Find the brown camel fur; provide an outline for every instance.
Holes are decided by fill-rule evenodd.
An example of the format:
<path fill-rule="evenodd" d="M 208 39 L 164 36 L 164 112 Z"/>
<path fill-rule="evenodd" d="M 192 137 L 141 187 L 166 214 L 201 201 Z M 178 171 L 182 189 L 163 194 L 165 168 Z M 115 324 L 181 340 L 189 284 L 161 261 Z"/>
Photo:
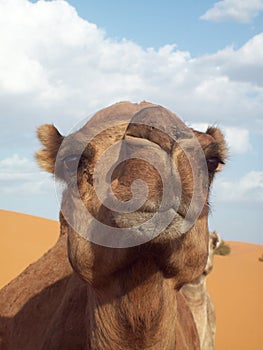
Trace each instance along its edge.
<path fill-rule="evenodd" d="M 200 349 L 199 338 L 191 311 L 179 290 L 185 283 L 189 283 L 201 275 L 207 262 L 209 233 L 207 223 L 209 208 L 208 200 L 210 184 L 225 158 L 225 144 L 221 132 L 215 128 L 209 128 L 205 134 L 191 130 L 175 115 L 162 107 L 145 102 L 138 104 L 122 102 L 100 111 L 80 130 L 64 138 L 53 125 L 44 125 L 38 129 L 38 136 L 44 148 L 36 154 L 38 162 L 43 169 L 55 174 L 66 186 L 63 193 L 60 219 L 61 225 L 61 235 L 56 245 L 38 261 L 30 266 L 0 292 L 0 334 L 2 350 L 54 349 L 125 350 L 148 349 L 153 350 Z M 111 167 L 105 160 L 102 165 L 101 174 L 114 170 L 108 180 L 111 190 L 121 205 L 130 205 L 132 199 L 145 190 L 137 180 L 139 191 L 132 192 L 132 186 L 138 178 L 148 184 L 147 199 L 135 210 L 113 210 L 100 202 L 95 189 L 96 182 L 95 165 L 109 147 L 119 140 L 123 140 L 118 159 L 123 155 L 128 158 L 115 167 L 116 156 L 112 161 Z M 152 236 L 160 222 L 147 229 L 138 229 L 143 221 L 148 223 L 158 210 L 171 219 L 169 225 L 162 227 L 156 236 Z M 135 242 L 146 237 L 145 243 L 123 247 L 122 243 L 131 239 Z M 138 157 L 136 152 L 150 157 L 155 164 L 151 165 Z M 92 219 L 86 217 L 83 211 L 78 210 L 81 202 L 92 215 Z M 205 158 L 205 166 L 201 165 L 201 155 L 197 152 L 196 139 Z M 75 155 L 80 152 L 81 156 L 77 161 L 77 173 L 73 174 Z M 100 224 L 114 229 L 114 235 L 109 236 Z M 126 236 L 115 229 L 129 228 L 131 233 Z M 199 190 L 197 200 L 191 202 L 196 186 Z M 106 242 L 105 246 L 93 242 L 101 238 Z M 184 232 L 182 223 L 192 223 Z M 196 209 L 203 203 L 200 212 Z M 161 172 L 156 171 L 160 163 Z M 194 170 L 198 175 L 195 179 Z"/>
<path fill-rule="evenodd" d="M 181 292 L 186 300 L 187 304 L 190 308 L 195 321 L 200 341 L 201 350 L 213 350 L 215 347 L 216 319 L 215 309 L 214 304 L 206 288 L 206 276 L 212 271 L 213 265 L 213 260 L 214 250 L 219 246 L 221 242 L 221 238 L 218 234 L 213 232 L 214 233 L 210 233 L 209 246 L 209 253 L 206 267 L 203 274 L 191 283 L 186 284 L 181 288 Z"/>

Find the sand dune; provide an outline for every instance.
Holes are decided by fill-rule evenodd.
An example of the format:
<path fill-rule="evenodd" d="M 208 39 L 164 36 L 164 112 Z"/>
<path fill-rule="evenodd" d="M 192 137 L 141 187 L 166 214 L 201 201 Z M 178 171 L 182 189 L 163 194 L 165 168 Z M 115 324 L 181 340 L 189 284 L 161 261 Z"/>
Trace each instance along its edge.
<path fill-rule="evenodd" d="M 54 245 L 58 237 L 59 231 L 59 223 L 55 221 L 18 213 L 0 210 L 0 288 L 1 288 L 20 273 L 31 263 L 35 261 L 51 247 Z"/>
<path fill-rule="evenodd" d="M 217 326 L 216 349 L 221 350 L 246 350 L 250 349 L 257 350 L 263 349 L 263 262 L 259 262 L 258 259 L 263 252 L 263 245 L 256 245 L 247 243 L 235 242 L 228 242 L 231 248 L 231 255 L 226 257 L 215 256 L 215 260 L 214 269 L 208 279 L 208 288 L 212 296 L 216 306 L 217 316 Z"/>
<path fill-rule="evenodd" d="M 226 257 L 216 256 L 214 270 L 208 279 L 208 287 L 216 306 L 217 314 L 217 327 L 216 350 L 263 350 L 263 262 L 257 261 L 263 252 L 263 245 L 259 245 L 237 242 L 228 242 L 231 247 L 231 255 Z M 0 210 L 0 264 L 1 268 L 0 279 L 0 288 L 20 273 L 29 264 L 36 260 L 55 243 L 58 236 L 59 226 L 57 222 L 27 215 Z"/>

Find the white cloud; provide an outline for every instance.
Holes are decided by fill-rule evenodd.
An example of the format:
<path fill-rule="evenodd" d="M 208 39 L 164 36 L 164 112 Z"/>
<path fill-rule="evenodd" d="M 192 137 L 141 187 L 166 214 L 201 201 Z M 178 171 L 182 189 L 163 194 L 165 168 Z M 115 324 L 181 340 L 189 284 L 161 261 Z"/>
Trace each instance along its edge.
<path fill-rule="evenodd" d="M 263 35 L 262 33 L 255 36 L 246 43 L 245 45 L 235 52 L 233 49 L 229 48 L 220 52 L 218 55 L 218 59 L 224 60 L 224 56 L 228 56 L 228 60 L 226 60 L 222 66 L 222 70 L 232 81 L 248 83 L 252 83 L 255 88 L 251 91 L 250 96 L 255 98 L 259 92 L 256 87 L 263 87 L 263 73 L 262 69 L 263 53 Z"/>
<path fill-rule="evenodd" d="M 19 157 L 16 153 L 10 157 L 0 160 L 0 192 L 1 196 L 15 194 L 18 196 L 29 195 L 39 195 L 51 190 L 54 191 L 54 186 L 53 182 L 48 174 L 43 172 L 40 172 L 35 162 L 25 157 Z"/>
<path fill-rule="evenodd" d="M 249 140 L 249 132 L 248 130 L 236 127 L 227 127 L 225 128 L 221 128 L 223 129 L 227 144 L 229 148 L 230 154 L 242 154 L 252 150 L 252 147 Z"/>
<path fill-rule="evenodd" d="M 256 119 L 257 128 L 256 133 L 257 131 L 257 134 L 263 135 L 263 119 L 258 119 L 257 121 Z"/>
<path fill-rule="evenodd" d="M 68 131 L 71 124 L 95 111 L 116 101 L 129 99 L 136 102 L 144 99 L 159 103 L 173 110 L 185 118 L 195 121 L 203 120 L 210 123 L 222 122 L 252 126 L 246 117 L 261 119 L 261 108 L 263 101 L 263 61 L 263 33 L 256 36 L 238 50 L 227 48 L 212 55 L 207 55 L 197 58 L 192 58 L 190 53 L 177 50 L 175 45 L 166 45 L 158 50 L 144 49 L 135 43 L 126 40 L 118 41 L 112 40 L 97 26 L 80 18 L 73 7 L 63 0 L 39 1 L 33 4 L 26 0 L 0 1 L 0 119 L 13 134 L 15 128 L 19 138 L 23 132 L 34 137 L 34 129 L 39 124 L 47 122 L 55 122 L 58 127 Z"/>
<path fill-rule="evenodd" d="M 228 21 L 234 21 L 242 23 L 247 23 L 249 22 L 263 11 L 263 0 L 222 0 L 217 2 L 216 2 L 212 8 L 208 10 L 205 14 L 201 16 L 201 19 L 217 22 Z"/>
<path fill-rule="evenodd" d="M 210 126 L 209 123 L 204 123 L 200 122 L 196 123 L 189 123 L 191 122 L 187 123 L 188 126 L 194 129 L 202 132 L 206 132 L 207 128 Z"/>
<path fill-rule="evenodd" d="M 249 130 L 242 128 L 230 126 L 226 127 L 227 126 L 220 125 L 219 128 L 223 131 L 229 152 L 231 156 L 235 154 L 243 154 L 247 152 L 252 150 L 252 146 L 250 143 L 250 137 Z M 189 123 L 189 126 L 195 129 L 200 131 L 205 132 L 210 124 L 208 123 Z"/>
<path fill-rule="evenodd" d="M 263 171 L 251 171 L 239 179 L 234 180 L 236 181 L 231 181 L 224 179 L 220 179 L 216 180 L 216 183 L 214 192 L 219 201 L 228 202 L 252 202 L 256 203 L 260 202 L 262 206 L 263 200 Z"/>
<path fill-rule="evenodd" d="M 6 127 L 1 129 L 1 148 L 10 153 L 10 148 L 18 153 L 21 148 L 29 147 L 32 154 L 37 148 L 34 128 L 43 123 L 55 123 L 62 132 L 68 131 L 75 122 L 97 110 L 119 100 L 149 100 L 166 106 L 193 123 L 200 122 L 223 125 L 226 129 L 226 136 L 233 153 L 244 153 L 250 149 L 249 137 L 253 129 L 257 128 L 262 119 L 263 87 L 263 33 L 256 35 L 238 50 L 228 47 L 216 53 L 195 58 L 188 52 L 177 50 L 175 45 L 166 45 L 158 50 L 144 49 L 135 43 L 127 40 L 116 41 L 107 37 L 105 32 L 93 24 L 80 18 L 74 8 L 62 0 L 30 2 L 26 0 L 1 0 L 0 6 L 0 122 Z M 18 186 L 18 177 L 25 188 L 36 192 L 42 190 L 41 180 L 35 183 L 33 179 L 37 170 L 24 159 L 14 159 L 14 165 L 8 173 L 8 166 L 1 162 L 3 174 L 1 177 L 9 191 Z M 36 184 L 29 189 L 29 181 Z"/>

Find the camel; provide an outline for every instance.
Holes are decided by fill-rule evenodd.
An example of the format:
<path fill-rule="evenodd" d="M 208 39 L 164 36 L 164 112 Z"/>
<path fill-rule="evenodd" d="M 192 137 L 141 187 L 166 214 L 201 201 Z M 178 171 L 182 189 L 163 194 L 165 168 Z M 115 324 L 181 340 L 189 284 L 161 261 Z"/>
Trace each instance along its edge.
<path fill-rule="evenodd" d="M 204 271 L 202 275 L 192 282 L 184 285 L 181 289 L 181 292 L 186 300 L 187 304 L 190 308 L 195 321 L 195 322 L 199 336 L 201 349 L 204 350 L 211 350 L 215 348 L 216 319 L 216 316 L 214 304 L 206 288 L 206 276 L 212 271 L 213 265 L 213 257 L 215 249 L 220 245 L 222 240 L 219 234 L 214 232 L 210 233 L 209 246 L 209 253 L 207 263 Z"/>
<path fill-rule="evenodd" d="M 169 350 L 200 349 L 200 342 L 193 315 L 180 289 L 184 284 L 193 282 L 204 271 L 208 256 L 208 239 L 209 189 L 216 172 L 220 170 L 225 161 L 226 149 L 223 135 L 219 129 L 211 127 L 204 133 L 189 129 L 179 117 L 163 107 L 146 102 L 136 103 L 120 102 L 98 112 L 79 130 L 64 138 L 53 125 L 43 125 L 38 130 L 38 137 L 44 147 L 35 154 L 41 168 L 53 174 L 64 186 L 60 215 L 60 236 L 56 244 L 41 258 L 0 291 L 0 350 L 47 349 L 125 350 L 134 349 Z"/>

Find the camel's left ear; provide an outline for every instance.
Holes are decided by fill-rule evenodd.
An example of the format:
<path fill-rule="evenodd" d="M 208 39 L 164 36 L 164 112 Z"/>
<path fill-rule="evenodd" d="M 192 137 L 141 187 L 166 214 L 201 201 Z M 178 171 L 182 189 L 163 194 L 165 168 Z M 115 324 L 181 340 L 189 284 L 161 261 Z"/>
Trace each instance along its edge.
<path fill-rule="evenodd" d="M 55 125 L 51 125 L 46 124 L 41 126 L 37 129 L 37 134 L 38 138 L 44 147 L 43 149 L 35 153 L 36 159 L 40 167 L 49 172 L 54 173 L 56 158 L 59 149 L 62 142 L 64 138 L 54 126 Z"/>

